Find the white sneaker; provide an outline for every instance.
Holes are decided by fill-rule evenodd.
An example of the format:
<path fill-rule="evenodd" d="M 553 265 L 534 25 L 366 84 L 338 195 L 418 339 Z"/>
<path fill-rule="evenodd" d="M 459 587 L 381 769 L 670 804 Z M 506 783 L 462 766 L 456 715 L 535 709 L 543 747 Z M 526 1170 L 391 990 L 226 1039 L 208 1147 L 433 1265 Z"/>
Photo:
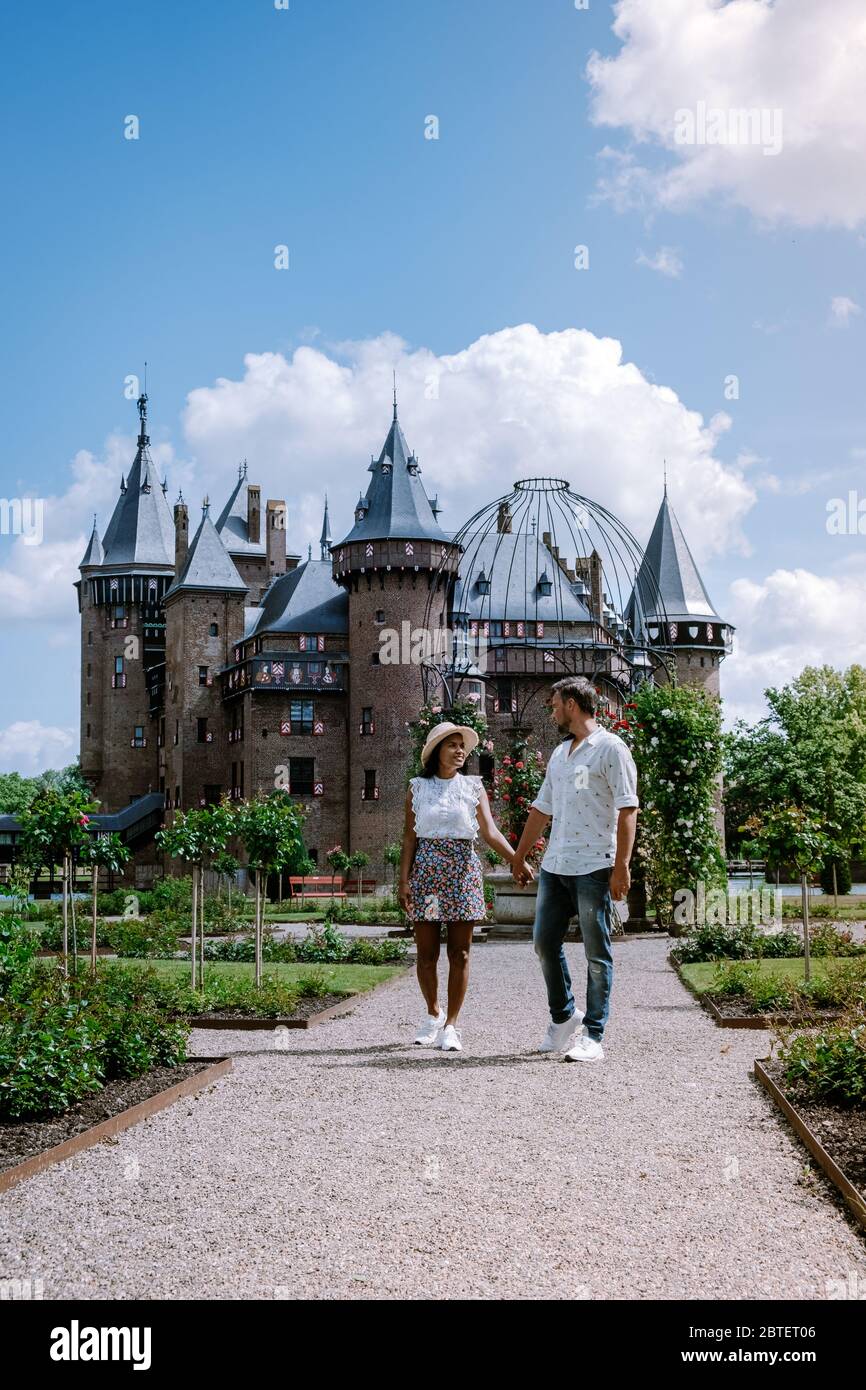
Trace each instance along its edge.
<path fill-rule="evenodd" d="M 444 1010 L 440 1009 L 438 1016 L 425 1015 L 414 1040 L 415 1045 L 422 1046 L 435 1046 L 437 1042 L 441 1028 L 445 1021 L 446 1015 Z"/>
<path fill-rule="evenodd" d="M 564 1055 L 564 1061 L 601 1061 L 604 1057 L 604 1052 L 601 1043 L 591 1038 L 584 1028 L 572 1047 Z"/>
<path fill-rule="evenodd" d="M 463 1050 L 461 1041 L 457 1030 L 454 1025 L 447 1025 L 443 1031 L 439 1045 L 442 1050 L 457 1051 Z"/>
<path fill-rule="evenodd" d="M 545 1053 L 566 1050 L 574 1033 L 584 1016 L 581 1011 L 576 1011 L 570 1018 L 561 1023 L 550 1022 L 545 1036 L 538 1048 L 538 1052 Z"/>

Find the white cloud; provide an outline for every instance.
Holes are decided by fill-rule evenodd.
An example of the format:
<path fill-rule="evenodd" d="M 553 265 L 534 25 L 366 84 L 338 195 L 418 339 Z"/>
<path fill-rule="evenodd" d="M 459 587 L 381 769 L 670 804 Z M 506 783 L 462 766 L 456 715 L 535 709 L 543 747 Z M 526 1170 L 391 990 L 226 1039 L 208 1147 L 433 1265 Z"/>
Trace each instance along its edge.
<path fill-rule="evenodd" d="M 704 199 L 724 199 L 748 209 L 761 221 L 858 228 L 866 219 L 866 105 L 862 98 L 866 37 L 862 0 L 833 0 L 832 6 L 815 4 L 813 0 L 651 0 L 617 0 L 613 28 L 622 48 L 609 59 L 593 52 L 586 69 L 592 92 L 591 115 L 596 124 L 624 129 L 651 158 L 638 164 L 631 149 L 611 157 L 600 190 L 617 208 L 659 206 L 679 210 Z M 764 127 L 748 131 L 759 143 L 733 142 L 740 130 L 739 112 L 763 112 Z M 703 110 L 705 143 L 677 143 L 689 134 L 681 112 L 693 113 L 697 140 Z M 724 112 L 724 129 L 713 130 L 712 112 Z"/>
<path fill-rule="evenodd" d="M 0 770 L 5 772 L 16 771 L 27 776 L 36 775 L 48 769 L 59 769 L 74 761 L 78 746 L 78 735 L 70 728 L 47 726 L 34 721 L 17 721 L 0 730 Z"/>
<path fill-rule="evenodd" d="M 832 299 L 830 311 L 830 324 L 834 327 L 847 327 L 851 318 L 860 314 L 862 310 L 856 302 L 845 296 L 837 296 Z"/>
<path fill-rule="evenodd" d="M 721 679 L 728 721 L 738 716 L 754 720 L 768 713 L 761 694 L 768 686 L 781 686 L 795 677 L 806 666 L 827 664 L 840 669 L 857 662 L 866 665 L 866 628 L 861 620 L 866 607 L 866 572 L 862 567 L 842 576 L 822 576 L 805 569 L 777 569 L 762 580 L 739 579 L 730 586 L 730 598 L 723 613 L 737 628 L 734 654 L 726 660 Z"/>
<path fill-rule="evenodd" d="M 541 474 L 565 477 L 576 490 L 604 503 L 645 541 L 660 503 L 663 459 L 679 516 L 696 554 L 705 556 L 728 547 L 746 548 L 739 528 L 756 495 L 738 468 L 725 467 L 714 454 L 719 437 L 732 423 L 723 411 L 707 423 L 669 388 L 651 383 L 634 364 L 624 361 L 620 343 L 577 328 L 546 334 L 526 324 L 483 336 L 461 352 L 438 357 L 425 348 L 413 350 L 393 335 L 324 349 L 302 346 L 288 359 L 277 353 L 248 354 L 242 380 L 223 379 L 190 393 L 185 418 L 187 441 L 209 473 L 230 482 L 238 456 L 250 458 L 250 474 L 267 485 L 268 495 L 289 497 L 289 545 L 302 553 L 318 540 L 323 493 L 329 493 L 334 541 L 349 529 L 359 489 L 367 490 L 369 457 L 379 452 L 389 425 L 393 369 L 397 372 L 400 418 L 410 447 L 417 450 L 428 495 L 437 492 L 444 506 L 443 525 L 456 530 L 476 509 L 508 490 L 516 479 Z"/>
<path fill-rule="evenodd" d="M 683 263 L 677 251 L 673 248 L 664 246 L 659 248 L 657 252 L 648 256 L 641 250 L 638 255 L 636 263 L 649 268 L 663 275 L 673 278 L 678 278 L 682 275 Z"/>

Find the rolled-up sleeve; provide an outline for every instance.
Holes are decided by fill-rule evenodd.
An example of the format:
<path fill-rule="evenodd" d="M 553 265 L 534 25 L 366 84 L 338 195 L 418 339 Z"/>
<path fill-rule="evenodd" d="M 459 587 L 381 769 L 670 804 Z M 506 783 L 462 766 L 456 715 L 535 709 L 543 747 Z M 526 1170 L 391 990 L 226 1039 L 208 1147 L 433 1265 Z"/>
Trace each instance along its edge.
<path fill-rule="evenodd" d="M 553 801 L 552 786 L 549 767 L 548 765 L 543 782 L 536 797 L 531 805 L 531 809 L 535 809 L 548 816 L 553 816 Z"/>
<path fill-rule="evenodd" d="M 636 808 L 640 805 L 637 793 L 637 772 L 634 760 L 626 745 L 620 741 L 619 746 L 613 746 L 607 765 L 607 776 L 614 800 L 614 809 L 618 811 L 624 808 Z"/>

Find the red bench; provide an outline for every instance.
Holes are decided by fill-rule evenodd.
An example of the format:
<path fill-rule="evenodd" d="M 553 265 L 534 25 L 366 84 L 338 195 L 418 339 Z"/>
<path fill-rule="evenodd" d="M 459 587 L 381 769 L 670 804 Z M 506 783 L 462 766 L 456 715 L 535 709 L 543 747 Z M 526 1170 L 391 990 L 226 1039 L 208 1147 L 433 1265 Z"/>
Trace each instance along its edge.
<path fill-rule="evenodd" d="M 320 876 L 298 877 L 289 877 L 289 885 L 290 897 L 311 898 L 344 898 L 348 895 L 343 890 L 343 881 L 341 877 Z"/>

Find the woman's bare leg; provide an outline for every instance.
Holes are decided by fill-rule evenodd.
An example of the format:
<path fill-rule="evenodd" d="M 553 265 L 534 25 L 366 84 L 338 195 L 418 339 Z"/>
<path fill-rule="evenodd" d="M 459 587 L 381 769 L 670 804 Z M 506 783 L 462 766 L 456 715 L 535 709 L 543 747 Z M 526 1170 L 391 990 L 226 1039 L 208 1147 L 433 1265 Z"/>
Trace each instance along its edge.
<path fill-rule="evenodd" d="M 415 922 L 414 929 L 416 948 L 416 969 L 417 977 L 430 1017 L 437 1017 L 439 1012 L 438 993 L 438 962 L 440 951 L 440 922 L 425 922 Z"/>
<path fill-rule="evenodd" d="M 447 924 L 447 951 L 449 963 L 448 990 L 448 1006 L 446 1026 L 455 1024 L 466 995 L 469 976 L 469 956 L 474 924 L 463 922 L 452 922 Z"/>

